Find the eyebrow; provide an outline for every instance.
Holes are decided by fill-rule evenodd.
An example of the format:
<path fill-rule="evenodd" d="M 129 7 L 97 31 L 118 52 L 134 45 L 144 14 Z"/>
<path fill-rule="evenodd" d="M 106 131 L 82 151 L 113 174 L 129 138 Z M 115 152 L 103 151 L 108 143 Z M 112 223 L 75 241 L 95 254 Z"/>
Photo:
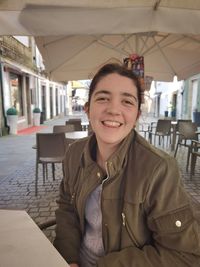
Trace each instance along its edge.
<path fill-rule="evenodd" d="M 122 96 L 130 97 L 134 99 L 136 101 L 138 101 L 138 98 L 135 96 L 129 93 L 125 92 L 121 93 Z M 95 96 L 101 94 L 105 94 L 110 95 L 111 93 L 109 91 L 105 90 L 100 90 L 102 91 L 95 92 L 94 96 L 95 94 Z"/>

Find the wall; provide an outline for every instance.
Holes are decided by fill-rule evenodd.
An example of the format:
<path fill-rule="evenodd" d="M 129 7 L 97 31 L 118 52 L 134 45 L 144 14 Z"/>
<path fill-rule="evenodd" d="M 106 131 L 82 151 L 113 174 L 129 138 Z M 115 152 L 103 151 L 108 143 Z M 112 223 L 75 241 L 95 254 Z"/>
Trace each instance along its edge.
<path fill-rule="evenodd" d="M 200 110 L 200 74 L 198 75 L 192 76 L 192 77 L 186 80 L 184 84 L 183 103 L 183 112 L 184 118 L 191 119 L 192 119 L 192 115 L 194 108 L 197 108 L 199 112 Z"/>

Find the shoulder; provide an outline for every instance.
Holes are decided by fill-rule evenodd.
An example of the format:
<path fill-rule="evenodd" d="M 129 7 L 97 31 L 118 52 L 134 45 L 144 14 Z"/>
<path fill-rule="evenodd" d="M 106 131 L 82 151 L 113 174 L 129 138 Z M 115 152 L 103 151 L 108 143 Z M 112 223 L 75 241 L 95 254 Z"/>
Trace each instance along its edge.
<path fill-rule="evenodd" d="M 167 185 L 171 184 L 175 185 L 180 183 L 180 173 L 178 165 L 176 159 L 171 156 L 165 152 L 156 148 L 147 142 L 144 138 L 140 136 L 136 133 L 135 140 L 132 144 L 130 149 L 129 160 L 128 159 L 129 165 L 129 172 L 134 174 L 134 181 L 138 184 L 142 184 L 148 187 L 153 184 L 162 182 L 163 184 L 167 183 Z"/>
<path fill-rule="evenodd" d="M 176 159 L 164 151 L 155 147 L 148 142 L 141 136 L 137 133 L 136 132 L 135 141 L 133 144 L 132 149 L 133 150 L 135 151 L 133 152 L 140 156 L 140 159 L 143 161 L 147 161 L 154 162 L 158 164 L 161 163 L 165 163 L 169 162 L 169 164 L 177 164 Z"/>
<path fill-rule="evenodd" d="M 90 139 L 90 137 L 86 137 L 84 138 L 78 139 L 69 145 L 69 146 L 66 152 L 65 161 L 67 161 L 74 165 L 77 163 L 79 164 L 84 150 L 88 143 Z"/>

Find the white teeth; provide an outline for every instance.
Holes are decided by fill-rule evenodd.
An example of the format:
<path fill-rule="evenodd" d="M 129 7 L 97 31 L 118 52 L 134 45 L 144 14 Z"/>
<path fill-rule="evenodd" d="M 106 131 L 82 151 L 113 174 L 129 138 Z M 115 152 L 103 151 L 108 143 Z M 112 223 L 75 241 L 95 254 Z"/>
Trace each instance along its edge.
<path fill-rule="evenodd" d="M 104 123 L 103 121 L 104 125 L 114 127 L 119 127 L 121 124 L 119 122 L 113 121 L 104 121 Z"/>

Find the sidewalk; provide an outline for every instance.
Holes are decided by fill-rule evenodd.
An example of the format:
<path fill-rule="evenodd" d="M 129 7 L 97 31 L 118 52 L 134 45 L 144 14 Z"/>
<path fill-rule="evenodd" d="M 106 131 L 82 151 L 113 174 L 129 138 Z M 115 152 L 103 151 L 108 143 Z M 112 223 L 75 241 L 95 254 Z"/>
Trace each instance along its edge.
<path fill-rule="evenodd" d="M 34 194 L 35 176 L 35 150 L 31 148 L 35 141 L 35 133 L 26 135 L 10 136 L 1 137 L 0 140 L 0 209 L 25 209 L 36 223 L 44 222 L 50 219 L 54 218 L 54 213 L 57 207 L 56 200 L 58 196 L 58 189 L 62 176 L 62 171 L 60 166 L 56 168 L 56 181 L 53 182 L 51 175 L 51 171 L 49 169 L 49 179 L 43 187 L 42 182 L 41 171 L 40 174 L 38 189 L 38 195 L 36 198 Z M 189 173 L 185 172 L 186 156 L 186 150 L 182 147 L 178 154 L 178 158 L 177 158 L 185 187 L 192 197 L 200 203 L 200 163 L 198 159 L 196 173 L 192 181 L 189 178 Z M 40 129 L 40 132 L 52 132 L 53 125 L 64 124 L 68 117 L 61 118 L 49 121 L 44 124 L 46 127 Z M 54 237 L 54 232 L 51 227 L 45 232 L 47 236 L 51 241 Z M 85 118 L 85 115 L 77 114 L 72 117 L 81 117 L 84 122 Z"/>

